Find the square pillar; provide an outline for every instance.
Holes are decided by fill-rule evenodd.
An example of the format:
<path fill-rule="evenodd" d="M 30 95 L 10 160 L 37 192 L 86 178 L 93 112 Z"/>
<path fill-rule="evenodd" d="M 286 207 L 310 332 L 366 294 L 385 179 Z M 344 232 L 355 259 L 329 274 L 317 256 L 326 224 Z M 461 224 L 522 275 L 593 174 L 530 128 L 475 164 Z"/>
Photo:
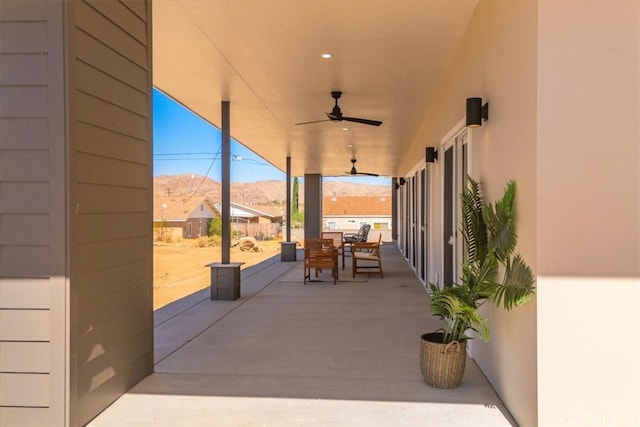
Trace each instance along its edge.
<path fill-rule="evenodd" d="M 281 262 L 295 262 L 297 259 L 296 255 L 297 247 L 297 242 L 281 242 Z"/>
<path fill-rule="evenodd" d="M 322 176 L 319 174 L 305 174 L 304 179 L 304 195 L 305 199 L 304 220 L 304 238 L 316 238 L 321 236 L 322 226 Z"/>
<path fill-rule="evenodd" d="M 213 263 L 205 265 L 211 269 L 210 298 L 212 300 L 237 300 L 240 296 L 240 268 L 243 263 Z"/>

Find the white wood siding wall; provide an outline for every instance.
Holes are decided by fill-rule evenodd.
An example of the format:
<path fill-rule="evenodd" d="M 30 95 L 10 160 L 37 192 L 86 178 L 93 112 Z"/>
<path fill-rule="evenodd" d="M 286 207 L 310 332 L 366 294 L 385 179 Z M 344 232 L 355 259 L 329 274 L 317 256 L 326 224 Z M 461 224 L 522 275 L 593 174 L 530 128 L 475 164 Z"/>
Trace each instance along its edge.
<path fill-rule="evenodd" d="M 77 401 L 72 401 L 72 421 L 83 425 L 153 370 L 152 241 L 151 70 L 150 3 L 142 0 L 86 0 L 73 2 L 69 15 L 72 36 L 69 48 L 70 90 L 70 238 L 71 321 L 74 331 L 71 336 L 71 385 Z"/>
<path fill-rule="evenodd" d="M 65 173 L 59 166 L 64 165 L 64 127 L 62 8 L 61 2 L 1 0 L 0 5 L 0 425 L 40 425 L 65 422 L 65 353 L 66 343 L 64 326 L 66 317 L 65 238 Z"/>

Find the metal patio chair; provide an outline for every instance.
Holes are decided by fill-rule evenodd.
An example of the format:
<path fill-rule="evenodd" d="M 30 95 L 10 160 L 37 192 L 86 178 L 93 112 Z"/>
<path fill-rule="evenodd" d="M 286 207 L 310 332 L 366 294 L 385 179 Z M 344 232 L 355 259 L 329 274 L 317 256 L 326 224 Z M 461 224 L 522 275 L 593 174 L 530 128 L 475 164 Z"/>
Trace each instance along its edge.
<path fill-rule="evenodd" d="M 366 242 L 368 237 L 369 232 L 371 227 L 369 224 L 363 224 L 360 228 L 357 233 L 345 233 L 343 239 L 343 251 L 349 246 L 351 252 L 353 251 L 352 244 L 359 242 Z"/>

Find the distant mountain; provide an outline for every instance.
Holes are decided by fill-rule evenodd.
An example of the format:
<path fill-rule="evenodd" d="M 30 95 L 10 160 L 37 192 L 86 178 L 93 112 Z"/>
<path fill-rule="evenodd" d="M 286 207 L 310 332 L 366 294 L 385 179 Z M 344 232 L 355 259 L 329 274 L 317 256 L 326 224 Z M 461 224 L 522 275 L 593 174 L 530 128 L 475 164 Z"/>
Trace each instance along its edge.
<path fill-rule="evenodd" d="M 370 196 L 391 197 L 391 186 L 371 185 L 354 183 L 350 182 L 331 181 L 323 183 L 323 196 Z"/>
<path fill-rule="evenodd" d="M 285 210 L 286 194 L 285 181 L 277 181 L 271 180 L 252 183 L 231 183 L 231 200 L 246 206 L 252 206 L 276 215 L 283 215 Z M 196 175 L 184 174 L 180 175 L 163 175 L 154 177 L 154 196 L 167 196 L 179 198 L 208 197 L 215 201 L 221 199 L 221 187 L 220 183 L 210 178 Z M 391 186 L 385 186 L 361 184 L 348 182 L 332 181 L 323 184 L 323 196 L 378 196 L 391 197 Z M 304 206 L 304 184 L 300 183 L 299 188 L 299 205 Z"/>

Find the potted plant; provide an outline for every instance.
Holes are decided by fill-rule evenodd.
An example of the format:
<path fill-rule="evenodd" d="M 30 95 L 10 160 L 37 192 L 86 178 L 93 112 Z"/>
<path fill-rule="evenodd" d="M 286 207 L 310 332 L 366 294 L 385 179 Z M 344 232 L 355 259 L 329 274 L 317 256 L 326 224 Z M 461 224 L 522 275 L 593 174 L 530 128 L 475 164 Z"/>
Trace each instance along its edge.
<path fill-rule="evenodd" d="M 462 212 L 461 231 L 464 238 L 464 261 L 462 265 L 462 276 L 459 282 L 441 286 L 429 282 L 430 307 L 432 314 L 445 322 L 441 330 L 423 335 L 421 342 L 421 366 L 424 379 L 429 385 L 440 388 L 453 388 L 459 385 L 463 376 L 466 358 L 466 343 L 469 331 L 475 331 L 486 343 L 490 336 L 488 321 L 477 311 L 484 303 L 489 302 L 508 310 L 527 302 L 535 292 L 535 278 L 530 268 L 519 254 L 515 254 L 517 239 L 515 228 L 514 201 L 516 188 L 514 180 L 509 182 L 501 199 L 492 205 L 483 201 L 480 184 L 468 176 L 461 197 Z"/>

